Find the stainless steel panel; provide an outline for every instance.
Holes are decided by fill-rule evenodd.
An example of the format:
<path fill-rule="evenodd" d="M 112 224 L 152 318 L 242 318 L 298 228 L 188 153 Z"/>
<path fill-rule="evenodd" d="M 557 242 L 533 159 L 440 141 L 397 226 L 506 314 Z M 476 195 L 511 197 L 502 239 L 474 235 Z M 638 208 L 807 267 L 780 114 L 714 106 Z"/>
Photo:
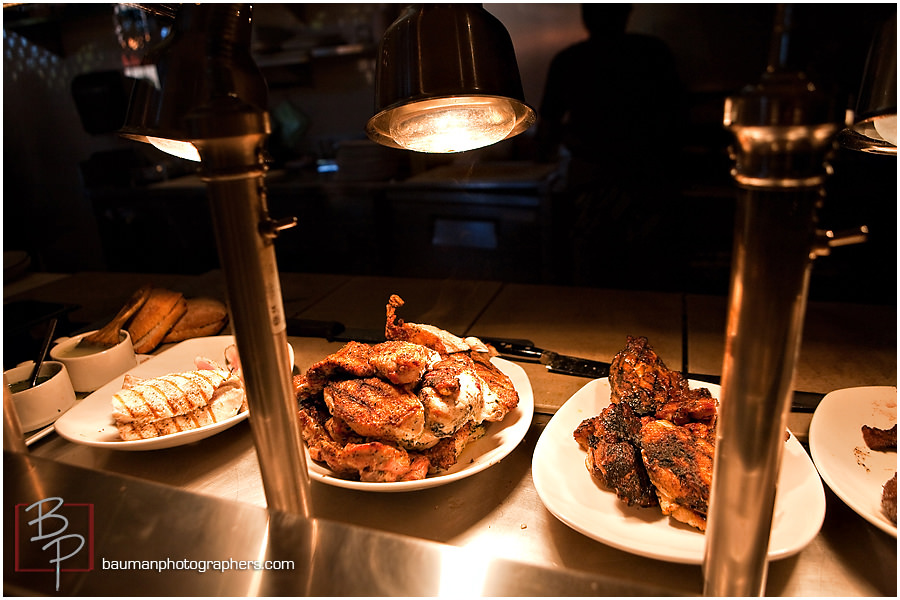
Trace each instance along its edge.
<path fill-rule="evenodd" d="M 212 498 L 126 477 L 101 473 L 16 453 L 4 452 L 4 520 L 5 530 L 16 534 L 3 536 L 7 560 L 4 565 L 4 594 L 151 596 L 155 595 L 204 596 L 463 596 L 668 595 L 662 590 L 595 575 L 542 567 L 496 558 L 484 559 L 468 550 L 404 536 Z M 28 538 L 34 527 L 27 524 L 39 508 L 26 508 L 49 497 L 60 497 L 70 506 L 88 502 L 93 508 L 94 522 L 69 521 L 64 528 L 44 526 L 43 534 L 80 535 L 88 541 L 83 552 L 93 551 L 93 568 L 75 571 L 83 557 L 68 546 L 56 555 L 56 547 Z M 71 555 L 60 562 L 58 586 L 52 557 Z M 241 568 L 241 561 L 261 563 L 262 568 Z M 53 513 L 64 516 L 65 505 Z"/>

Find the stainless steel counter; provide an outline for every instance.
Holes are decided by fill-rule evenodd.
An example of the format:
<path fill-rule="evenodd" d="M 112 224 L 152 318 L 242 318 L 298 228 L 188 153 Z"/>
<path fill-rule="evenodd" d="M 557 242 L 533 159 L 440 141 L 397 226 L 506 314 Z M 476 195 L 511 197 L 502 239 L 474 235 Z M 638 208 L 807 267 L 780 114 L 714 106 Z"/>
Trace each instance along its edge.
<path fill-rule="evenodd" d="M 463 549 L 469 559 L 498 559 L 613 580 L 627 586 L 652 586 L 676 594 L 701 594 L 703 582 L 701 567 L 664 562 L 630 554 L 592 540 L 565 526 L 544 508 L 531 480 L 531 459 L 536 442 L 554 410 L 589 380 L 548 373 L 540 365 L 524 364 L 534 390 L 537 412 L 523 442 L 505 460 L 477 475 L 441 487 L 405 493 L 369 493 L 312 483 L 312 513 L 314 518 Z M 287 314 L 310 319 L 337 320 L 349 328 L 382 328 L 387 295 L 399 293 L 407 302 L 399 314 L 410 321 L 431 323 L 461 334 L 529 338 L 536 344 L 566 353 L 607 360 L 622 346 L 626 335 L 646 335 L 670 366 L 681 366 L 682 299 L 679 295 L 475 282 L 302 275 L 286 275 L 281 279 Z M 33 445 L 30 454 L 61 463 L 156 483 L 218 501 L 226 500 L 240 507 L 261 509 L 265 501 L 249 425 L 244 423 L 211 438 L 188 446 L 150 452 L 115 452 L 72 444 L 53 435 Z M 821 532 L 798 555 L 770 563 L 766 595 L 803 596 L 897 596 L 897 540 L 873 527 L 826 489 L 827 511 Z M 896 310 L 890 306 L 810 305 L 795 388 L 818 392 L 863 385 L 896 385 Z M 687 297 L 689 367 L 693 372 L 719 373 L 723 343 L 725 298 Z M 121 289 L 123 301 L 141 277 L 82 274 L 34 289 L 30 297 L 83 304 L 100 280 L 106 279 L 106 290 Z M 291 337 L 300 370 L 341 346 L 323 339 Z M 169 279 L 163 285 L 187 285 L 189 294 L 200 288 L 216 291 L 216 273 L 199 278 Z M 579 577 L 568 588 L 563 577 L 555 596 L 585 592 Z M 790 427 L 803 439 L 810 415 L 796 414 Z M 165 523 L 156 523 L 160 537 L 171 532 Z M 87 310 L 82 319 L 104 318 Z M 108 314 L 116 311 L 116 300 L 109 300 Z"/>

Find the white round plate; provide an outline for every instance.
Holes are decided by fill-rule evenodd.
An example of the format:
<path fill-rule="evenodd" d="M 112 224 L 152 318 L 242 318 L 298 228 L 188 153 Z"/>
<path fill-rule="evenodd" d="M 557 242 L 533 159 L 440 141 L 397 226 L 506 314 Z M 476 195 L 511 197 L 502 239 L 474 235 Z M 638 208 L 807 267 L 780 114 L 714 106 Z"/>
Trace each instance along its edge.
<path fill-rule="evenodd" d="M 608 380 L 604 378 L 591 381 L 571 397 L 550 420 L 537 443 L 532 464 L 532 475 L 537 492 L 545 506 L 556 518 L 575 530 L 591 538 L 626 552 L 674 563 L 702 564 L 706 534 L 694 528 L 663 515 L 658 507 L 643 508 L 625 505 L 615 494 L 593 478 L 585 465 L 586 454 L 574 439 L 573 432 L 583 420 L 597 415 L 609 404 L 610 390 Z M 814 465 L 795 437 L 791 435 L 783 454 L 768 554 L 770 560 L 783 558 L 799 552 L 816 536 L 824 520 L 825 506 L 824 490 Z M 691 380 L 691 387 L 707 387 L 715 397 L 719 392 L 719 386 Z"/>
<path fill-rule="evenodd" d="M 112 411 L 111 400 L 113 395 L 122 388 L 124 373 L 79 401 L 55 423 L 57 434 L 74 443 L 113 450 L 130 451 L 157 450 L 189 444 L 207 438 L 235 425 L 248 417 L 248 411 L 244 411 L 224 421 L 195 429 L 149 439 L 129 441 L 121 440 L 111 415 Z M 224 352 L 227 347 L 235 343 L 234 336 L 227 335 L 195 338 L 183 341 L 150 358 L 126 372 L 137 377 L 148 378 L 196 369 L 194 359 L 199 356 L 213 360 L 224 366 L 225 362 Z"/>
<path fill-rule="evenodd" d="M 519 396 L 519 405 L 500 422 L 488 424 L 486 434 L 481 438 L 467 445 L 460 456 L 456 465 L 440 474 L 427 477 L 421 480 L 396 482 L 363 482 L 341 478 L 328 468 L 313 461 L 307 452 L 306 458 L 310 479 L 334 486 L 351 489 L 378 492 L 397 492 L 418 490 L 444 485 L 476 474 L 499 462 L 515 449 L 524 437 L 530 427 L 534 411 L 533 391 L 526 373 L 520 366 L 501 358 L 495 357 L 491 361 L 510 378 Z"/>
<path fill-rule="evenodd" d="M 862 517 L 877 527 L 896 537 L 898 527 L 881 511 L 881 500 L 884 483 L 897 472 L 897 451 L 877 451 L 869 449 L 864 440 L 861 431 L 863 425 L 885 429 L 897 424 L 897 388 L 889 386 L 874 386 L 836 390 L 825 396 L 814 413 L 809 430 L 809 445 L 812 457 L 823 480 L 841 500 Z"/>

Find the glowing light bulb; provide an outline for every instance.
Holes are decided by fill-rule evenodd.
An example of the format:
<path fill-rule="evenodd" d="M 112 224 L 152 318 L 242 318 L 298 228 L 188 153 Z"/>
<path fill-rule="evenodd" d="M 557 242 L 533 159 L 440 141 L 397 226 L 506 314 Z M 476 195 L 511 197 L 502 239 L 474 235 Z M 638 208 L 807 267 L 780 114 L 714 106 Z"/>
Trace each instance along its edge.
<path fill-rule="evenodd" d="M 392 117 L 389 127 L 391 137 L 401 146 L 410 150 L 422 152 L 461 152 L 493 144 L 506 138 L 516 125 L 516 110 L 508 100 L 501 98 L 483 98 L 457 97 L 432 100 L 412 104 L 399 108 Z"/>
<path fill-rule="evenodd" d="M 182 158 L 200 163 L 201 158 L 197 149 L 192 143 L 183 141 L 148 136 L 147 141 L 155 147 L 166 153 Z"/>

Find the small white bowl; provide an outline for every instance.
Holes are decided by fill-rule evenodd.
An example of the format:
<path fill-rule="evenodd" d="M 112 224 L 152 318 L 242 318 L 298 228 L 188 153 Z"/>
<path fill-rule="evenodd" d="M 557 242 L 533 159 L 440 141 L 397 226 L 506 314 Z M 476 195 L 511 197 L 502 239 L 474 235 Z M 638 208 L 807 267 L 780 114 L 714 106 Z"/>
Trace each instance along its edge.
<path fill-rule="evenodd" d="M 95 332 L 91 331 L 69 338 L 59 338 L 50 351 L 51 358 L 66 365 L 75 391 L 81 393 L 92 392 L 137 365 L 137 360 L 128 330 L 120 330 L 120 343 L 107 349 L 97 348 L 77 348 L 78 344 L 82 338 Z"/>
<path fill-rule="evenodd" d="M 41 366 L 37 386 L 11 393 L 23 432 L 31 431 L 51 424 L 75 404 L 76 396 L 65 365 L 56 361 L 45 361 Z M 15 390 L 16 384 L 28 380 L 34 367 L 34 362 L 30 361 L 4 372 L 4 378 L 10 387 L 10 391 Z"/>

